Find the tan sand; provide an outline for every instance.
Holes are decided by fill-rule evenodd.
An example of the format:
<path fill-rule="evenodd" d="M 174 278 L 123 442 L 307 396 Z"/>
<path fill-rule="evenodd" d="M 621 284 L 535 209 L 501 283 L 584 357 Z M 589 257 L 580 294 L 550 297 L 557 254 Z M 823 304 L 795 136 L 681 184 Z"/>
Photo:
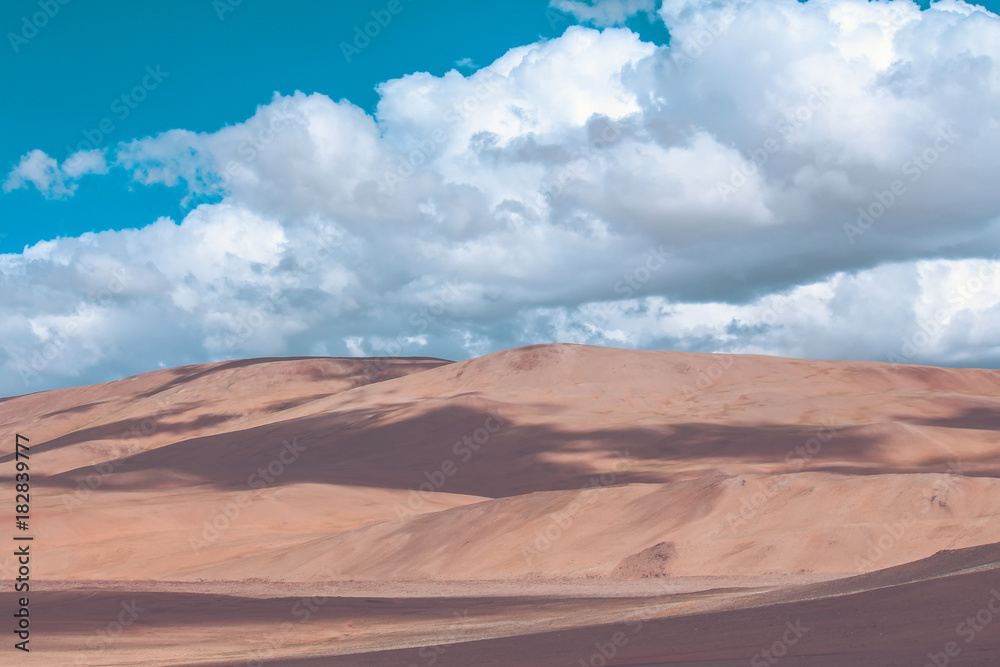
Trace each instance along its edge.
<path fill-rule="evenodd" d="M 229 664 L 578 665 L 612 641 L 611 664 L 744 665 L 782 636 L 784 622 L 808 616 L 814 628 L 788 650 L 787 665 L 919 665 L 955 637 L 962 649 L 948 664 L 1000 664 L 1000 616 L 967 643 L 955 632 L 966 607 L 975 615 L 1000 581 L 994 569 L 1000 540 L 1000 371 L 543 345 L 505 351 L 458 363 L 429 359 L 376 360 L 309 358 L 246 360 L 162 370 L 111 383 L 0 400 L 0 425 L 31 437 L 34 631 L 30 664 Z M 625 622 L 648 622 L 621 647 L 610 639 Z M 121 628 L 114 624 L 134 598 L 143 611 Z M 13 471 L 10 455 L 2 458 L 2 486 L 10 490 Z M 15 561 L 0 557 L 0 577 L 13 579 Z M 12 526 L 11 503 L 3 503 L 0 521 Z"/>

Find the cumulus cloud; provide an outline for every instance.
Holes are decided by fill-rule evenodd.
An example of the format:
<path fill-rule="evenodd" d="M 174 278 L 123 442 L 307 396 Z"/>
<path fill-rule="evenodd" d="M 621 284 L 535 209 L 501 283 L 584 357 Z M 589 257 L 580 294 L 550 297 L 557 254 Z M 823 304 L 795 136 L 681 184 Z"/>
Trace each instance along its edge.
<path fill-rule="evenodd" d="M 45 197 L 51 199 L 59 199 L 72 196 L 78 187 L 76 182 L 83 176 L 89 174 L 106 174 L 108 170 L 103 150 L 96 149 L 77 152 L 68 157 L 60 167 L 56 160 L 40 150 L 35 149 L 22 156 L 20 161 L 9 173 L 3 185 L 4 192 L 9 192 L 13 190 L 33 186 Z"/>
<path fill-rule="evenodd" d="M 996 257 L 985 260 L 928 260 L 910 263 L 893 263 L 854 273 L 839 272 L 824 280 L 767 295 L 746 304 L 737 305 L 719 302 L 677 303 L 658 296 L 586 304 L 577 309 L 547 308 L 527 310 L 521 314 L 521 325 L 527 337 L 654 349 L 678 349 L 699 352 L 763 354 L 825 359 L 871 359 L 896 363 L 927 363 L 961 366 L 1000 367 L 1000 344 L 996 343 L 1000 313 L 1000 262 Z"/>
<path fill-rule="evenodd" d="M 999 366 L 1000 198 L 982 179 L 1000 168 L 1000 18 L 963 2 L 938 2 L 922 12 L 913 2 L 848 0 L 693 3 L 669 0 L 657 12 L 672 34 L 669 48 L 649 44 L 627 29 L 572 27 L 557 39 L 517 47 L 475 73 L 413 74 L 381 84 L 375 115 L 320 94 L 277 95 L 245 121 L 205 134 L 179 129 L 119 145 L 113 160 L 139 183 L 175 186 L 202 203 L 179 222 L 164 219 L 142 228 L 46 242 L 0 260 L 6 318 L 0 327 L 11 394 L 50 383 L 103 379 L 152 367 L 230 357 L 285 354 L 424 354 L 460 358 L 514 345 L 557 340 L 625 346 Z M 93 167 L 69 159 L 57 171 L 64 185 Z M 57 166 L 39 161 L 40 175 Z"/>

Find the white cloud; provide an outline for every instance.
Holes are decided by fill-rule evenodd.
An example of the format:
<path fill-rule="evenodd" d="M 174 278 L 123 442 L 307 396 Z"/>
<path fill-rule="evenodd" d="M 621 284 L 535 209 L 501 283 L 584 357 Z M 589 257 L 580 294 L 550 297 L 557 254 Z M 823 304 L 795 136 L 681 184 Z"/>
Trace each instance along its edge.
<path fill-rule="evenodd" d="M 897 363 L 923 363 L 998 367 L 1000 358 L 1000 259 L 984 260 L 936 260 L 891 264 L 853 274 L 837 273 L 827 279 L 762 297 L 742 306 L 723 303 L 673 303 L 661 297 L 652 296 L 607 303 L 593 302 L 572 310 L 562 307 L 527 310 L 520 315 L 524 341 L 539 339 L 645 348 L 759 354 L 828 359 L 866 359 Z"/>
<path fill-rule="evenodd" d="M 61 169 L 64 179 L 69 180 L 77 180 L 87 174 L 106 174 L 108 170 L 103 151 L 98 149 L 80 151 L 73 154 L 64 161 Z"/>
<path fill-rule="evenodd" d="M 59 199 L 72 196 L 77 188 L 77 180 L 88 174 L 104 174 L 108 172 L 103 150 L 97 149 L 77 152 L 66 159 L 61 166 L 51 157 L 41 150 L 35 149 L 22 156 L 21 160 L 9 173 L 3 185 L 4 193 L 32 185 L 45 197 L 51 199 Z"/>
<path fill-rule="evenodd" d="M 572 27 L 560 38 L 516 48 L 476 73 L 414 74 L 382 84 L 376 115 L 319 94 L 277 95 L 245 121 L 208 134 L 177 130 L 120 145 L 113 159 L 140 183 L 163 183 L 222 200 L 195 208 L 179 223 L 164 219 L 142 228 L 40 243 L 19 255 L 0 256 L 0 298 L 9 316 L 0 325 L 11 393 L 146 370 L 154 359 L 171 365 L 232 356 L 291 354 L 427 354 L 455 358 L 530 342 L 561 340 L 620 345 L 870 359 L 1000 366 L 997 255 L 1000 251 L 1000 197 L 982 181 L 1000 168 L 1000 18 L 962 3 L 937 3 L 922 13 L 913 3 L 852 0 L 776 0 L 770 3 L 665 1 L 659 13 L 672 32 L 671 48 L 646 44 L 629 30 Z M 86 155 L 57 166 L 42 153 L 17 176 L 53 194 L 104 163 Z M 982 286 L 961 300 L 953 292 L 977 275 Z M 912 341 L 929 326 L 935 333 L 917 347 Z"/>
<path fill-rule="evenodd" d="M 580 22 L 598 27 L 617 27 L 624 26 L 627 19 L 641 13 L 653 17 L 656 7 L 656 0 L 550 0 L 550 6 L 561 11 L 571 14 Z"/>

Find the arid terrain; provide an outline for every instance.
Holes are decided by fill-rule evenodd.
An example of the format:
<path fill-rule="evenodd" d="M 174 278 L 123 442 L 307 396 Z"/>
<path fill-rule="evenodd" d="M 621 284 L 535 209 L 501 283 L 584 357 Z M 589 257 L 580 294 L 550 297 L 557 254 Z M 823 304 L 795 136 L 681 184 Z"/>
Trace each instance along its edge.
<path fill-rule="evenodd" d="M 3 665 L 400 665 L 410 667 L 485 665 L 640 665 L 965 666 L 1000 663 L 1000 371 L 541 344 L 467 360 L 302 358 L 241 360 L 161 370 L 114 382 L 2 399 L 1 522 L 14 526 L 14 437 L 22 433 L 31 443 L 31 653 L 1 649 Z M 6 547 L 0 560 L 2 614 L 16 610 L 17 557 Z"/>

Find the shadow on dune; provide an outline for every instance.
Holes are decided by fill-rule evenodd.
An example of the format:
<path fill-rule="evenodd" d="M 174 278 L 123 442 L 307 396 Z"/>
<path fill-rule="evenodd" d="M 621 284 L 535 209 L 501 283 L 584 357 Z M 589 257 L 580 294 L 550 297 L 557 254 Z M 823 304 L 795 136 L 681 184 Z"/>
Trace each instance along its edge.
<path fill-rule="evenodd" d="M 896 585 L 814 599 L 674 617 L 649 619 L 638 606 L 632 621 L 441 645 L 434 652 L 438 667 L 495 664 L 541 667 L 580 664 L 723 667 L 777 664 L 778 648 L 767 654 L 761 653 L 783 642 L 781 663 L 801 667 L 877 667 L 932 664 L 968 667 L 1000 664 L 1000 622 L 990 610 L 999 598 L 997 569 L 957 574 Z M 335 667 L 362 664 L 374 667 L 407 664 L 421 655 L 416 647 L 359 654 L 281 660 L 290 667 Z M 947 656 L 944 652 L 950 642 L 955 646 Z M 614 658 L 600 662 L 603 653 Z M 979 622 L 967 620 L 979 614 Z M 929 654 L 939 656 L 929 663 Z"/>
<path fill-rule="evenodd" d="M 138 621 L 156 627 L 158 631 L 180 627 L 190 627 L 192 617 L 199 617 L 203 623 L 222 618 L 228 623 L 300 621 L 310 599 L 313 616 L 329 622 L 344 622 L 357 619 L 404 618 L 419 614 L 451 619 L 454 613 L 466 609 L 473 609 L 483 615 L 500 614 L 512 607 L 538 604 L 537 600 L 512 598 L 504 600 L 504 605 L 495 605 L 492 598 L 385 598 L 369 599 L 353 597 L 271 596 L 261 598 L 243 597 L 237 595 L 142 591 L 120 590 L 112 591 L 88 590 L 35 592 L 33 601 L 47 613 L 38 621 L 39 631 L 55 635 L 71 632 L 94 631 L 107 624 L 107 620 L 102 624 L 94 619 L 116 619 L 122 610 L 122 602 L 134 602 L 133 608 L 141 610 Z M 0 593 L 0 601 L 9 606 L 18 599 L 13 593 Z"/>
<path fill-rule="evenodd" d="M 144 489 L 161 473 L 182 473 L 223 489 L 246 489 L 249 483 L 269 479 L 268 486 L 307 482 L 404 489 L 430 484 L 443 492 L 500 497 L 540 491 L 581 488 L 597 475 L 614 472 L 614 484 L 671 482 L 671 475 L 651 468 L 662 460 L 705 462 L 706 467 L 730 462 L 785 465 L 816 436 L 818 426 L 763 423 L 758 424 L 666 423 L 657 427 L 638 426 L 581 430 L 507 421 L 500 427 L 487 400 L 469 395 L 429 409 L 416 403 L 396 404 L 390 408 L 343 410 L 236 431 L 185 440 L 127 457 L 105 483 L 107 488 Z M 858 472 L 873 473 L 894 470 L 889 464 L 879 464 L 879 437 L 852 427 L 842 427 L 809 461 L 809 469 L 857 461 Z M 93 471 L 83 467 L 49 478 L 54 485 L 75 486 L 75 478 Z M 110 433 L 119 434 L 135 420 L 100 427 Z"/>
<path fill-rule="evenodd" d="M 964 409 L 961 413 L 950 417 L 941 417 L 915 420 L 911 418 L 904 420 L 910 423 L 919 425 L 949 428 L 1000 431 L 1000 407 L 992 407 L 976 406 Z"/>
<path fill-rule="evenodd" d="M 279 364 L 313 360 L 324 362 L 342 362 L 344 371 L 336 371 L 334 365 L 303 370 L 315 382 L 341 382 L 336 391 L 301 396 L 269 404 L 260 409 L 266 412 L 279 412 L 346 390 L 393 379 L 454 362 L 433 358 L 370 358 L 347 359 L 320 357 L 292 357 L 288 358 L 266 358 L 226 362 L 209 369 L 199 366 L 182 367 L 162 372 L 170 374 L 174 378 L 155 388 L 137 395 L 135 401 L 149 401 L 179 385 L 189 385 L 195 380 L 234 369 L 266 363 Z M 120 443 L 122 449 L 153 434 L 174 433 L 181 435 L 194 429 L 205 429 L 233 419 L 232 413 L 202 415 L 195 419 L 176 423 L 163 423 L 165 418 L 196 410 L 200 404 L 191 401 L 180 402 L 169 396 L 158 403 L 151 404 L 147 410 L 126 419 L 78 429 L 59 437 L 33 446 L 33 452 L 39 454 L 84 442 L 107 441 Z M 44 417 L 82 411 L 99 404 L 114 402 L 110 399 L 49 412 Z M 374 361 L 373 371 L 366 375 L 362 363 Z M 0 463 L 13 460 L 12 453 L 0 457 Z M 156 420 L 155 429 L 151 428 L 148 420 Z M 117 410 L 132 407 L 123 403 Z M 426 366 L 415 371 L 413 366 Z"/>
<path fill-rule="evenodd" d="M 237 368 L 241 368 L 267 362 L 285 361 L 281 358 L 259 358 L 255 359 L 246 359 L 224 362 L 206 369 L 203 365 L 185 366 L 169 369 L 163 372 L 174 377 L 163 384 L 143 393 L 138 394 L 136 398 L 149 398 L 182 383 L 188 383 L 200 378 Z M 292 361 L 307 359 L 307 357 L 296 357 L 286 359 Z"/>
<path fill-rule="evenodd" d="M 165 423 L 161 419 L 172 416 L 189 412 L 192 407 L 188 404 L 178 404 L 171 410 L 151 411 L 145 415 L 91 427 L 79 429 L 68 434 L 33 446 L 32 453 L 39 454 L 82 443 L 116 441 L 120 443 L 122 449 L 126 449 L 131 442 L 140 441 L 149 435 L 143 432 L 144 420 L 156 419 L 155 430 L 150 433 L 182 433 L 223 423 L 232 419 L 232 415 L 221 414 L 203 415 L 185 422 Z M 13 453 L 0 458 L 0 462 L 13 460 Z"/>
<path fill-rule="evenodd" d="M 70 414 L 85 411 L 89 409 L 110 402 L 107 400 L 97 401 L 82 404 L 63 409 L 50 412 L 41 416 L 44 418 L 52 417 L 63 414 Z"/>
<path fill-rule="evenodd" d="M 356 386 L 388 380 L 407 374 L 414 365 L 425 365 L 430 368 L 454 362 L 428 357 L 417 357 L 397 358 L 391 357 L 377 358 L 361 357 L 357 358 L 307 357 L 271 357 L 229 361 L 207 369 L 200 365 L 170 369 L 171 373 L 175 375 L 173 379 L 156 388 L 139 395 L 138 398 L 149 398 L 182 383 L 186 384 L 204 377 L 234 369 L 267 363 L 290 363 L 313 360 L 321 362 L 339 362 L 346 367 L 345 372 L 332 372 L 328 368 L 321 371 L 317 369 L 313 373 L 313 379 L 321 381 L 355 379 Z M 358 373 L 360 369 L 364 369 L 367 363 L 373 370 L 368 378 Z"/>

